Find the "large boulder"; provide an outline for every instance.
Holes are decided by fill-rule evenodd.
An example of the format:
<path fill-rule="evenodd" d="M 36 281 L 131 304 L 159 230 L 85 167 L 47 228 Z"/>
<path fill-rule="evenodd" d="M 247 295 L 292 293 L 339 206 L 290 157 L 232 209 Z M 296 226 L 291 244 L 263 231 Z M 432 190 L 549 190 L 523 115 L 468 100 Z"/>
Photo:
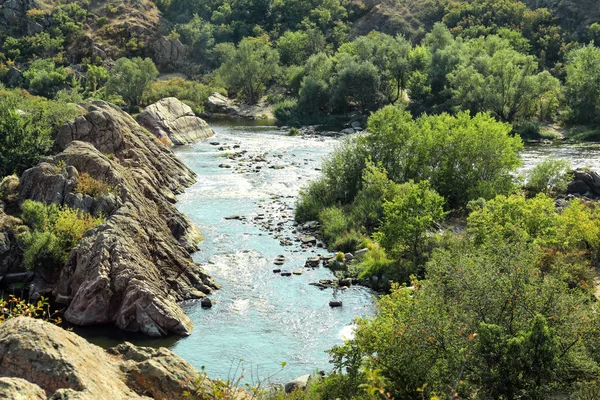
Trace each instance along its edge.
<path fill-rule="evenodd" d="M 237 115 L 240 111 L 240 107 L 233 102 L 232 100 L 221 94 L 217 92 L 213 92 L 207 100 L 206 105 L 207 110 L 212 113 Z"/>
<path fill-rule="evenodd" d="M 189 254 L 197 249 L 198 231 L 175 207 L 176 196 L 195 181 L 195 174 L 180 162 L 171 151 L 141 127 L 128 114 L 107 103 L 98 101 L 85 105 L 88 113 L 65 125 L 58 131 L 57 142 L 63 151 L 24 173 L 20 183 L 20 198 L 81 208 L 92 213 L 103 212 L 107 221 L 88 232 L 71 253 L 65 266 L 55 274 L 52 281 L 36 279 L 33 290 L 37 294 L 51 295 L 55 302 L 66 305 L 65 320 L 78 325 L 113 324 L 121 329 L 156 336 L 173 334 L 188 335 L 192 329 L 192 323 L 178 303 L 185 300 L 201 299 L 218 287 L 199 265 L 193 262 Z M 84 173 L 107 185 L 111 192 L 91 198 L 76 192 L 79 176 Z"/>
<path fill-rule="evenodd" d="M 592 197 L 600 197 L 600 175 L 594 171 L 582 170 L 574 170 L 573 173 L 573 179 L 568 186 L 568 192 L 572 194 L 585 195 Z"/>
<path fill-rule="evenodd" d="M 187 52 L 185 46 L 177 39 L 170 39 L 163 36 L 159 36 L 150 44 L 150 48 L 153 53 L 152 58 L 159 69 L 163 71 L 176 71 L 181 69 L 185 64 L 187 57 Z"/>
<path fill-rule="evenodd" d="M 145 108 L 141 114 L 137 117 L 137 122 L 148 130 L 161 140 L 165 140 L 175 145 L 186 145 L 211 136 L 215 134 L 205 121 L 197 117 L 189 106 L 173 97 L 169 97 L 161 100 Z"/>
<path fill-rule="evenodd" d="M 75 334 L 49 323 L 26 317 L 20 317 L 0 324 L 0 397 L 15 399 L 35 399 L 58 398 L 81 399 L 125 399 L 129 398 L 142 399 L 185 399 L 184 391 L 194 390 L 193 380 L 198 373 L 190 364 L 166 348 L 157 349 L 137 347 L 127 343 L 106 351 Z M 2 393 L 7 393 L 9 397 L 4 397 Z"/>

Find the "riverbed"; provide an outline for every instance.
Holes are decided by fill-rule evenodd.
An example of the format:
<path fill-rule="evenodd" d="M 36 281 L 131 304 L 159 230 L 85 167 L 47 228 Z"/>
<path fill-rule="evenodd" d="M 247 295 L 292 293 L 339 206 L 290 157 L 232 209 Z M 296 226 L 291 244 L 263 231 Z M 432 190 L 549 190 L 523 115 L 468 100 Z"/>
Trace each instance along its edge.
<path fill-rule="evenodd" d="M 351 325 L 355 317 L 366 317 L 375 313 L 373 295 L 368 289 L 356 286 L 334 293 L 332 289 L 322 290 L 308 283 L 334 277 L 330 270 L 303 268 L 307 257 L 328 254 L 327 250 L 315 247 L 302 249 L 296 239 L 300 234 L 293 225 L 293 205 L 301 187 L 318 176 L 322 158 L 339 142 L 331 138 L 315 138 L 289 137 L 274 127 L 242 126 L 216 126 L 214 137 L 193 145 L 176 149 L 177 156 L 199 175 L 197 183 L 180 196 L 178 206 L 200 229 L 205 239 L 194 257 L 223 288 L 211 296 L 214 304 L 210 310 L 202 309 L 198 303 L 185 304 L 184 308 L 196 326 L 191 336 L 177 341 L 171 349 L 198 368 L 206 365 L 206 372 L 213 378 L 236 379 L 245 367 L 244 381 L 251 383 L 270 376 L 272 381 L 283 382 L 294 377 L 319 370 L 330 370 L 329 357 L 325 351 L 351 335 Z M 303 273 L 286 277 L 272 271 L 277 268 Z M 335 297 L 343 301 L 343 308 L 329 308 L 329 302 Z M 286 257 L 283 266 L 273 264 L 280 255 Z M 234 162 L 228 158 L 241 153 Z"/>

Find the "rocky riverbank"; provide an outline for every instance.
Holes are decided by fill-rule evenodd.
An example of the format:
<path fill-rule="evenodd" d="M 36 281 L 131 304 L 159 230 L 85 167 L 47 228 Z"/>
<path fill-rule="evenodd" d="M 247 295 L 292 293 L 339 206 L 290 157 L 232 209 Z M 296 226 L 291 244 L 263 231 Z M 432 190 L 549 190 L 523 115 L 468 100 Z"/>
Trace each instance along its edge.
<path fill-rule="evenodd" d="M 61 152 L 25 172 L 20 180 L 14 202 L 19 203 L 27 199 L 67 206 L 106 217 L 106 222 L 88 232 L 71 253 L 65 265 L 59 270 L 36 274 L 30 292 L 33 298 L 43 295 L 66 308 L 64 318 L 75 325 L 113 324 L 123 330 L 143 333 L 154 337 L 171 334 L 188 335 L 194 326 L 178 303 L 185 300 L 202 299 L 219 287 L 190 257 L 202 235 L 175 206 L 176 196 L 195 181 L 195 174 L 178 160 L 170 150 L 123 111 L 105 102 L 97 101 L 84 105 L 85 114 L 60 128 L 56 140 Z M 107 192 L 93 196 L 75 191 L 82 173 L 110 187 Z M 20 222 L 5 218 L 1 228 L 9 248 Z M 13 252 L 0 250 L 0 265 L 14 265 L 16 256 Z"/>
<path fill-rule="evenodd" d="M 91 399 L 189 399 L 185 392 L 205 391 L 206 395 L 192 398 L 212 398 L 210 381 L 201 378 L 198 372 L 187 362 L 166 348 L 137 347 L 127 342 L 105 351 L 75 334 L 47 322 L 26 317 L 21 317 L 5 321 L 0 326 L 0 398 L 13 399 Z M 234 398 L 246 398 L 241 391 Z"/>

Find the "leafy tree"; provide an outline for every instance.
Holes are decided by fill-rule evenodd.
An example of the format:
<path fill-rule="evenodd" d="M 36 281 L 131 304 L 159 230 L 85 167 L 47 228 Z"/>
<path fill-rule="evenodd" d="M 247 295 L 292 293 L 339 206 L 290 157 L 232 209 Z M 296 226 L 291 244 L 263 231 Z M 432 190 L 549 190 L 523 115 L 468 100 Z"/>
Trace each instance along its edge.
<path fill-rule="evenodd" d="M 299 65 L 303 64 L 308 58 L 311 55 L 309 45 L 309 37 L 306 32 L 298 31 L 297 32 L 287 31 L 277 41 L 276 47 L 281 57 L 281 62 L 285 65 L 290 65 L 294 64 Z"/>
<path fill-rule="evenodd" d="M 107 90 L 109 93 L 121 95 L 125 102 L 131 106 L 137 106 L 139 105 L 146 90 L 150 84 L 158 75 L 158 71 L 152 61 L 148 58 L 144 59 L 137 57 L 132 59 L 122 58 L 118 59 L 111 71 L 111 75 L 106 85 Z"/>
<path fill-rule="evenodd" d="M 415 261 L 421 258 L 427 245 L 426 234 L 433 229 L 435 224 L 441 221 L 445 214 L 443 210 L 444 199 L 430 188 L 428 181 L 422 181 L 416 184 L 411 182 L 401 185 L 397 188 L 398 192 L 392 200 L 384 203 L 383 223 L 374 237 L 389 253 L 395 257 L 407 256 Z"/>
<path fill-rule="evenodd" d="M 8 97 L 0 100 L 0 161 L 0 175 L 5 176 L 14 173 L 20 174 L 26 169 L 32 166 L 43 156 L 48 154 L 52 148 L 53 143 L 50 126 L 36 126 L 33 115 L 19 110 L 17 101 L 12 97 Z"/>
<path fill-rule="evenodd" d="M 105 83 L 107 82 L 110 77 L 108 70 L 104 66 L 87 65 L 86 82 L 86 88 L 89 92 L 94 93 Z"/>
<path fill-rule="evenodd" d="M 380 81 L 380 77 L 377 69 L 371 62 L 365 61 L 356 61 L 353 57 L 347 56 L 338 61 L 336 73 L 333 77 L 331 82 L 332 98 L 331 100 L 334 110 L 347 110 L 352 102 L 356 104 L 362 112 L 375 110 L 381 101 L 379 89 Z"/>
<path fill-rule="evenodd" d="M 566 68 L 567 75 L 565 84 L 567 100 L 571 112 L 570 117 L 571 122 L 585 124 L 596 123 L 600 123 L 600 49 L 592 45 L 588 45 L 579 49 L 573 50 L 568 54 Z"/>
<path fill-rule="evenodd" d="M 496 36 L 489 36 L 484 39 L 475 39 L 467 42 L 465 47 L 468 58 L 448 75 L 449 83 L 453 89 L 453 97 L 456 104 L 463 109 L 468 109 L 473 113 L 484 111 L 490 111 L 504 121 L 513 121 L 516 117 L 529 118 L 536 109 L 538 99 L 542 97 L 542 93 L 537 92 L 543 88 L 537 84 L 536 70 L 537 66 L 533 57 L 524 55 L 514 50 L 507 41 Z M 543 79 L 548 80 L 546 75 Z"/>
<path fill-rule="evenodd" d="M 279 55 L 276 50 L 272 49 L 267 37 L 262 37 L 258 38 L 244 38 L 238 45 L 234 56 L 223 64 L 219 70 L 219 74 L 223 77 L 229 88 L 239 92 L 245 99 L 251 103 L 258 101 L 265 89 L 267 82 L 274 77 L 278 70 L 279 64 Z"/>
<path fill-rule="evenodd" d="M 53 61 L 48 59 L 35 60 L 31 65 L 29 69 L 25 71 L 24 76 L 28 81 L 29 89 L 31 93 L 43 96 L 47 98 L 53 98 L 59 90 L 66 87 L 68 74 L 63 67 L 56 67 Z"/>

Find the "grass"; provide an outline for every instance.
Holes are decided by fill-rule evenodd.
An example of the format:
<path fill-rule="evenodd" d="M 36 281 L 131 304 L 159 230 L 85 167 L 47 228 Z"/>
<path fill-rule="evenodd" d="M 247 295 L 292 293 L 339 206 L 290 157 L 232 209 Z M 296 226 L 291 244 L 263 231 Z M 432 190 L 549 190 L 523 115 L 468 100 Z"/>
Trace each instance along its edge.
<path fill-rule="evenodd" d="M 568 138 L 574 141 L 579 142 L 600 142 L 600 129 L 591 127 L 574 127 L 569 133 Z"/>

